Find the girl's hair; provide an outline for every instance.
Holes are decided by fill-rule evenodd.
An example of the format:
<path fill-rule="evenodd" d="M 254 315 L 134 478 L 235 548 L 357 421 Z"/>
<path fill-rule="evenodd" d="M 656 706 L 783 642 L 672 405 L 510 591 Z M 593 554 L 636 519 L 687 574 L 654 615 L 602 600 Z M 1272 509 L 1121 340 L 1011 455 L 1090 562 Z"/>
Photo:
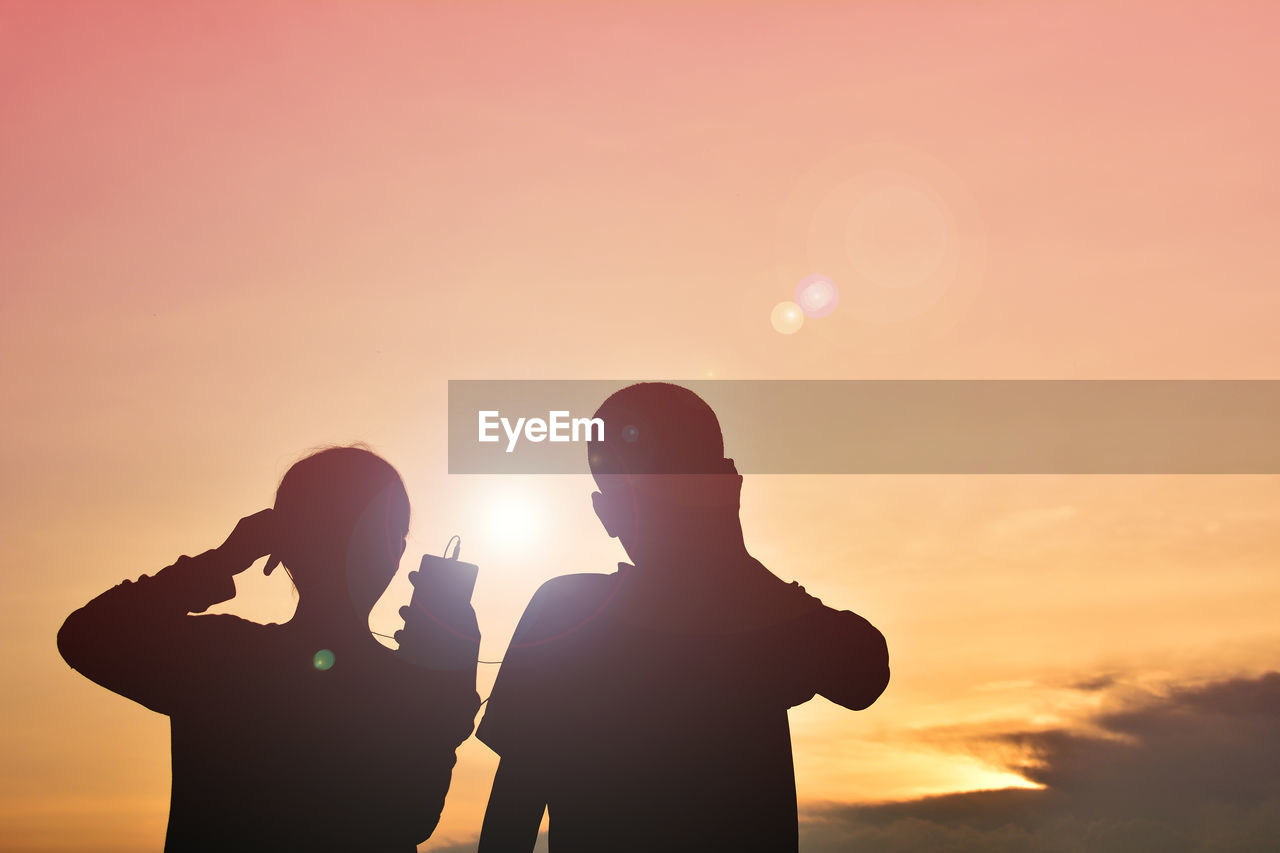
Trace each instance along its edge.
<path fill-rule="evenodd" d="M 284 475 L 276 492 L 275 509 L 288 529 L 287 535 L 308 553 L 345 552 L 358 528 L 380 531 L 389 547 L 400 542 L 408 531 L 410 508 L 407 493 L 399 474 L 392 465 L 362 445 L 325 448 L 298 461 Z"/>

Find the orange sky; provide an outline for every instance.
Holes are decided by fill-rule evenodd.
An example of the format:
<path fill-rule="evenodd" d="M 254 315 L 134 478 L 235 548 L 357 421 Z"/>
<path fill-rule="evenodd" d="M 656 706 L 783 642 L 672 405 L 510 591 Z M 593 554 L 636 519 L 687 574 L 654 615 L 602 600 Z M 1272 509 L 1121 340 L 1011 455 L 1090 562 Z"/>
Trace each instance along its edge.
<path fill-rule="evenodd" d="M 591 516 L 587 478 L 451 478 L 445 471 L 444 410 L 448 378 L 1276 378 L 1280 367 L 1277 225 L 1280 135 L 1274 7 L 1263 3 L 772 3 L 742 4 L 116 3 L 0 3 L 0 350 L 5 566 L 0 843 L 15 851 L 158 848 L 169 794 L 166 721 L 71 674 L 57 655 L 53 635 L 65 614 L 107 586 L 219 543 L 237 518 L 267 504 L 286 466 L 313 445 L 365 440 L 402 470 L 415 506 L 409 551 L 437 550 L 457 531 L 482 571 L 475 596 L 487 658 L 499 658 L 525 601 L 546 577 L 610 568 L 622 553 Z M 1260 671 L 1275 660 L 1280 480 L 1267 477 L 752 477 L 745 488 L 747 542 L 778 574 L 873 620 L 889 638 L 895 681 L 873 709 L 854 715 L 818 700 L 792 713 L 801 801 L 887 800 L 1018 782 L 972 746 L 973 734 L 1004 725 L 1045 726 L 1082 721 L 1099 698 L 1069 685 L 1103 672 L 1154 685 Z M 496 760 L 474 740 L 464 745 L 442 826 L 425 849 L 474 836 Z M 801 276 L 818 270 L 847 288 L 839 310 L 787 337 L 772 331 L 768 314 Z M 230 610 L 257 619 L 287 619 L 292 601 L 284 578 L 245 575 Z M 857 275 L 909 271 L 924 249 L 938 255 L 926 282 L 854 288 Z M 409 588 L 401 575 L 373 616 L 388 634 Z"/>

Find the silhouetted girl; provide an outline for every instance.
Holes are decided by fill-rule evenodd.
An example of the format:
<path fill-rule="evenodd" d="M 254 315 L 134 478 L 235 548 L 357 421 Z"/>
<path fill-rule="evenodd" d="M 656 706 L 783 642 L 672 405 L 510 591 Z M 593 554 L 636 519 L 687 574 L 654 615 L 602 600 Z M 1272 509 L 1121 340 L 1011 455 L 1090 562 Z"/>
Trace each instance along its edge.
<path fill-rule="evenodd" d="M 241 519 L 222 546 L 109 590 L 67 618 L 57 638 L 66 662 L 93 681 L 171 718 L 173 787 L 165 850 L 306 850 L 411 851 L 435 829 L 449 784 L 457 746 L 470 735 L 477 706 L 474 654 L 461 656 L 447 672 L 419 667 L 378 643 L 369 633 L 368 615 L 395 573 L 405 546 L 410 502 L 395 468 L 366 449 L 343 447 L 324 450 L 294 464 L 280 483 L 274 507 Z M 258 624 L 230 615 L 191 615 L 235 596 L 234 576 L 268 553 L 267 572 L 282 561 L 300 594 L 295 615 L 285 624 Z M 456 622 L 479 637 L 471 607 L 463 604 Z"/>

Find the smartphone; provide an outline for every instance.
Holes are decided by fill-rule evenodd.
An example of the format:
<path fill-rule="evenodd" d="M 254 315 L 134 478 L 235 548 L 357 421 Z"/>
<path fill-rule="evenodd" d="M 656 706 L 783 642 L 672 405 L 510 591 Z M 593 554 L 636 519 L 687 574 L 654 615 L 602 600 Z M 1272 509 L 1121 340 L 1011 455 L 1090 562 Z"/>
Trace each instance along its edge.
<path fill-rule="evenodd" d="M 414 587 L 411 605 L 424 607 L 430 613 L 449 609 L 470 602 L 478 574 L 477 565 L 450 558 L 428 554 L 423 556 L 418 570 L 409 574 L 409 579 Z"/>
<path fill-rule="evenodd" d="M 424 555 L 418 570 L 408 574 L 414 590 L 409 605 L 400 610 L 405 625 L 394 637 L 402 654 L 421 665 L 438 670 L 474 670 L 478 654 L 479 632 L 470 602 L 478 574 L 477 565 L 458 560 L 454 558 Z"/>

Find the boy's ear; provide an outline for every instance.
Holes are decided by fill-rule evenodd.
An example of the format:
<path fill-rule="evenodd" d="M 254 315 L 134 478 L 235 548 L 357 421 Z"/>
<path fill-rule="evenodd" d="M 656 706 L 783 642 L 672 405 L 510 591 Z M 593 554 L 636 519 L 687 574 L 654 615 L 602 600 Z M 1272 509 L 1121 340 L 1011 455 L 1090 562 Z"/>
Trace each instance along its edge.
<path fill-rule="evenodd" d="M 593 508 L 607 533 L 611 538 L 618 538 L 614 523 L 612 502 L 600 491 L 594 491 L 592 495 Z"/>

